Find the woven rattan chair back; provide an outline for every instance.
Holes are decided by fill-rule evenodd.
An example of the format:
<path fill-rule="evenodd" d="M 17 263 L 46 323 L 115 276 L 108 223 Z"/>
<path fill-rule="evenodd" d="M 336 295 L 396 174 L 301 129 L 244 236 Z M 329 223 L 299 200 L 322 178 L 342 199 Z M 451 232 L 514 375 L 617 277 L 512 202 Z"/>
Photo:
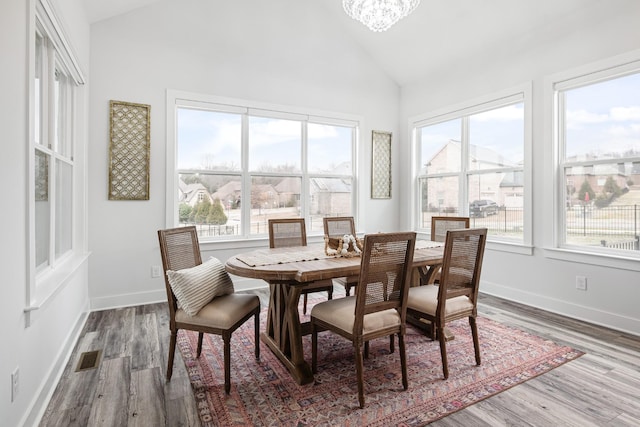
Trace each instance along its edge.
<path fill-rule="evenodd" d="M 466 228 L 470 228 L 470 221 L 469 217 L 457 217 L 435 216 L 431 220 L 431 241 L 444 242 L 446 238 L 446 232 L 450 230 Z"/>
<path fill-rule="evenodd" d="M 354 219 L 353 217 L 323 217 L 324 232 L 325 236 L 333 238 L 339 238 L 345 235 L 351 235 L 355 236 L 356 234 Z"/>
<path fill-rule="evenodd" d="M 305 221 L 304 218 L 287 218 L 285 219 L 271 219 L 268 221 L 269 233 L 269 242 L 270 248 L 274 248 L 298 246 L 307 246 Z"/>
<path fill-rule="evenodd" d="M 415 233 L 385 233 L 366 235 L 358 284 L 356 292 L 356 320 L 354 326 L 354 335 L 361 332 L 363 319 L 366 314 L 392 309 L 398 310 L 404 323 L 406 313 L 405 308 L 415 244 Z"/>
<path fill-rule="evenodd" d="M 455 320 L 445 317 L 445 310 L 446 301 L 461 296 L 467 296 L 473 304 L 475 316 L 481 270 L 486 240 L 487 228 L 480 229 L 450 230 L 447 234 L 438 298 L 438 307 L 436 315 L 445 320 Z"/>

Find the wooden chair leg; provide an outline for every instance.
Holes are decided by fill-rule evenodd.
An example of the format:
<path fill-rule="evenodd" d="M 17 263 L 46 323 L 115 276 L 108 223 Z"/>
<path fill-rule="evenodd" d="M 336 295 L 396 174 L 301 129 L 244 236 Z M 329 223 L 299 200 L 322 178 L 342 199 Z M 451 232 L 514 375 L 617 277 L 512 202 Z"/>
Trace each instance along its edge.
<path fill-rule="evenodd" d="M 318 332 L 315 326 L 312 322 L 311 326 L 312 346 L 312 373 L 317 373 L 317 334 Z"/>
<path fill-rule="evenodd" d="M 261 311 L 257 310 L 254 318 L 255 332 L 255 356 L 256 360 L 260 360 L 260 339 L 259 335 L 260 323 L 260 312 Z"/>
<path fill-rule="evenodd" d="M 172 374 L 173 369 L 174 357 L 176 345 L 177 334 L 177 330 L 175 331 L 171 331 L 169 348 L 168 361 L 167 371 L 166 376 L 166 381 L 170 381 Z"/>
<path fill-rule="evenodd" d="M 224 364 L 225 386 L 224 384 L 226 394 L 230 394 L 230 338 L 231 338 L 230 334 L 223 334 L 224 348 Z"/>
<path fill-rule="evenodd" d="M 364 408 L 365 403 L 364 394 L 364 386 L 363 363 L 363 359 L 362 348 L 361 344 L 354 343 L 356 369 L 358 388 L 358 397 L 360 408 Z"/>
<path fill-rule="evenodd" d="M 200 331 L 198 335 L 197 354 L 197 358 L 199 358 L 201 354 L 202 349 L 203 337 L 204 334 L 201 332 Z"/>
<path fill-rule="evenodd" d="M 389 336 L 390 340 L 390 353 L 394 353 L 395 351 L 395 345 L 394 334 L 392 334 Z"/>
<path fill-rule="evenodd" d="M 477 327 L 476 318 L 472 316 L 469 319 L 474 345 L 476 364 L 479 366 L 481 363 L 480 350 Z"/>
<path fill-rule="evenodd" d="M 406 350 L 405 345 L 404 334 L 399 334 L 399 345 L 401 365 L 402 375 L 402 381 L 404 390 L 408 390 L 408 378 L 406 358 Z"/>
<path fill-rule="evenodd" d="M 350 296 L 351 285 L 347 284 L 345 284 L 345 288 L 346 296 Z"/>
<path fill-rule="evenodd" d="M 440 345 L 441 358 L 443 367 L 444 380 L 448 379 L 448 364 L 446 350 L 446 338 L 444 332 L 444 327 L 439 325 L 438 324 L 437 329 L 438 340 Z"/>
<path fill-rule="evenodd" d="M 307 310 L 307 302 L 308 298 L 306 293 L 305 292 L 303 299 L 303 314 L 306 314 Z"/>
<path fill-rule="evenodd" d="M 364 344 L 364 358 L 367 359 L 369 358 L 369 349 L 370 349 L 369 345 L 369 341 L 366 341 Z"/>

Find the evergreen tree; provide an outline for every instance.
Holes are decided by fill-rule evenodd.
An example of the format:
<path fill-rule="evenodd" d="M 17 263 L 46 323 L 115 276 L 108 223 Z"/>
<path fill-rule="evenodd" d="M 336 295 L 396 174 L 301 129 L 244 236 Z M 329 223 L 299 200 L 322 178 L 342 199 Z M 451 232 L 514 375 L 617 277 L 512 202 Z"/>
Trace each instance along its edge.
<path fill-rule="evenodd" d="M 191 206 L 185 203 L 181 203 L 179 206 L 179 222 L 184 223 L 189 222 L 191 214 L 193 210 Z"/>
<path fill-rule="evenodd" d="M 225 213 L 224 214 L 224 209 L 220 199 L 215 199 L 213 204 L 210 206 L 208 214 L 206 220 L 207 223 L 217 225 L 223 225 L 227 223 L 227 217 Z"/>
<path fill-rule="evenodd" d="M 206 223 L 207 218 L 211 204 L 209 200 L 207 199 L 197 203 L 194 209 L 195 211 L 194 221 L 198 224 Z"/>

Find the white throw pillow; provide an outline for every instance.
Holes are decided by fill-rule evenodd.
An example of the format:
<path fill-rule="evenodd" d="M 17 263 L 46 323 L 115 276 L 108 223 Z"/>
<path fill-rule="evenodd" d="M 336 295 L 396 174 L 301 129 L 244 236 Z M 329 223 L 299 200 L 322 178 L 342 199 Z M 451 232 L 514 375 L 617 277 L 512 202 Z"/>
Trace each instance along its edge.
<path fill-rule="evenodd" d="M 179 305 L 185 312 L 191 316 L 195 316 L 202 308 L 214 298 L 218 296 L 230 294 L 234 292 L 233 282 L 226 271 L 223 265 L 218 259 L 211 257 L 209 260 L 195 267 L 175 271 L 169 270 L 167 272 L 169 283 L 178 301 Z"/>

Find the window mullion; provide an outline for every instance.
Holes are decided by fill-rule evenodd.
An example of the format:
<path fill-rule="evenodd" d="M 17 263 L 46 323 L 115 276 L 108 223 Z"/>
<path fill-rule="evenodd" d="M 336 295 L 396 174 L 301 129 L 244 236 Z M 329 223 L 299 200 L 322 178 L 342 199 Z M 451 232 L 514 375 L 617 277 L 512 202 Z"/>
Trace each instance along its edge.
<path fill-rule="evenodd" d="M 300 198 L 301 196 L 301 216 L 309 221 L 310 199 L 309 186 L 310 183 L 308 171 L 308 122 L 304 119 L 301 123 L 301 140 L 302 144 L 301 155 L 302 156 L 301 163 L 302 181 Z"/>
<path fill-rule="evenodd" d="M 468 205 L 467 201 L 469 192 L 468 187 L 468 181 L 470 146 L 469 133 L 470 121 L 469 116 L 463 116 L 461 123 L 461 148 L 461 166 L 459 178 L 459 206 L 463 208 L 459 210 L 461 214 L 468 214 Z"/>
<path fill-rule="evenodd" d="M 241 215 L 243 228 L 242 233 L 247 238 L 251 233 L 251 173 L 249 172 L 249 116 L 246 112 L 241 115 L 241 167 L 242 173 L 241 196 Z"/>
<path fill-rule="evenodd" d="M 46 142 L 50 152 L 49 158 L 48 179 L 49 207 L 49 244 L 48 257 L 50 266 L 55 267 L 56 263 L 55 253 L 56 237 L 56 194 L 57 188 L 56 183 L 57 173 L 57 159 L 55 143 L 57 119 L 56 113 L 58 100 L 55 94 L 56 87 L 55 83 L 56 63 L 56 59 L 55 50 L 53 44 L 49 43 L 47 63 L 47 76 L 46 80 L 48 83 L 46 109 L 47 125 Z"/>

